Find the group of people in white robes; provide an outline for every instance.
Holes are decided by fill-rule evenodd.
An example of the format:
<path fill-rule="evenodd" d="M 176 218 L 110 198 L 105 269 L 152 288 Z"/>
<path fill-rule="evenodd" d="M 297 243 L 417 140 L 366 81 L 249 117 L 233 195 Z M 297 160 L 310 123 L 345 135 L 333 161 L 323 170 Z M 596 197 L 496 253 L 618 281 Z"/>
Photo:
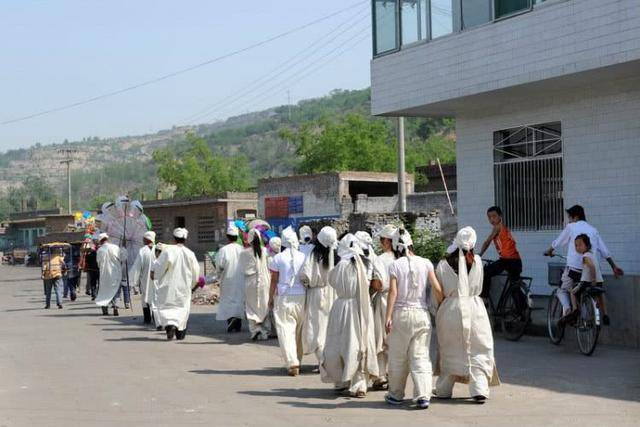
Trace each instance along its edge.
<path fill-rule="evenodd" d="M 239 330 L 241 319 L 246 317 L 252 340 L 264 340 L 276 334 L 288 376 L 299 375 L 303 356 L 313 355 L 323 382 L 332 384 L 337 392 L 363 398 L 369 390 L 389 389 L 384 400 L 393 405 L 404 404 L 406 382 L 410 375 L 414 386 L 413 401 L 418 409 L 428 408 L 433 392 L 439 399 L 451 398 L 455 382 L 468 384 L 470 396 L 481 404 L 489 397 L 489 386 L 499 384 L 493 353 L 493 337 L 487 313 L 481 297 L 483 271 L 481 259 L 473 251 L 476 241 L 475 231 L 468 226 L 460 230 L 444 258 L 434 263 L 415 254 L 411 236 L 405 229 L 387 225 L 377 234 L 382 253 L 376 254 L 372 237 L 368 232 L 347 233 L 339 239 L 336 230 L 327 226 L 316 233 L 305 225 L 297 233 L 289 226 L 278 237 L 271 237 L 266 244 L 259 230 L 249 230 L 243 247 L 238 241 L 239 232 L 233 225 L 226 231 L 229 242 L 218 253 L 216 266 L 221 279 L 221 296 L 217 319 L 227 321 L 228 332 Z M 430 355 L 432 319 L 436 320 L 438 357 L 432 362 Z M 433 388 L 434 373 L 439 376 Z"/>
<path fill-rule="evenodd" d="M 189 232 L 183 228 L 176 228 L 173 233 L 174 244 L 156 244 L 154 231 L 145 232 L 143 239 L 144 245 L 139 251 L 130 272 L 125 272 L 127 255 L 125 249 L 109 242 L 109 236 L 105 233 L 99 234 L 98 243 L 97 260 L 100 272 L 100 285 L 95 303 L 102 308 L 103 314 L 108 314 L 108 307 L 113 306 L 114 315 L 118 315 L 117 299 L 121 284 L 129 278 L 129 286 L 140 286 L 144 324 L 154 322 L 158 330 L 165 329 L 168 340 L 182 340 L 186 337 L 187 325 L 190 312 L 192 287 L 197 283 L 199 275 L 199 264 L 193 252 L 185 246 Z"/>

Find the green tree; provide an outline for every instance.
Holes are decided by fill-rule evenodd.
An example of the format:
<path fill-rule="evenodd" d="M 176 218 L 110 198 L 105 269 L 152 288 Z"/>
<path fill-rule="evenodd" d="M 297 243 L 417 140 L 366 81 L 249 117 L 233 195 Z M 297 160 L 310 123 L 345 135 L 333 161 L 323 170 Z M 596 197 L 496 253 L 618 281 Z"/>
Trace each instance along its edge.
<path fill-rule="evenodd" d="M 301 159 L 298 171 L 304 173 L 311 173 L 331 171 L 357 170 L 362 171 L 391 171 L 395 169 L 395 161 L 396 155 L 391 130 L 386 122 L 381 120 L 370 120 L 360 114 L 350 113 L 337 119 L 322 119 L 316 122 L 305 122 L 297 131 L 287 128 L 281 129 L 280 136 L 284 139 L 290 141 L 295 144 L 297 154 Z"/>
<path fill-rule="evenodd" d="M 205 195 L 213 195 L 228 191 L 246 191 L 250 185 L 249 178 L 250 174 L 246 158 L 242 156 L 226 157 L 213 153 L 204 139 L 193 134 L 188 134 L 186 148 L 177 154 L 169 148 L 156 150 L 153 155 L 153 159 L 157 167 L 157 175 L 162 182 L 175 187 L 175 196 L 180 197 L 195 197 Z"/>

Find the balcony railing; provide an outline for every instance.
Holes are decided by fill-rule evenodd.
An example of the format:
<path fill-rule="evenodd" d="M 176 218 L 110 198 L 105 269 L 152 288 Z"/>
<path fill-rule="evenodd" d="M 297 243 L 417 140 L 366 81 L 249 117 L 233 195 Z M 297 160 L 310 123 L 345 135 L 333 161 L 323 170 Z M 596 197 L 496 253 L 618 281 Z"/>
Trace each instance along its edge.
<path fill-rule="evenodd" d="M 377 56 L 396 51 L 405 46 L 434 39 L 532 10 L 534 5 L 542 3 L 547 0 L 372 0 L 373 34 L 373 55 Z"/>

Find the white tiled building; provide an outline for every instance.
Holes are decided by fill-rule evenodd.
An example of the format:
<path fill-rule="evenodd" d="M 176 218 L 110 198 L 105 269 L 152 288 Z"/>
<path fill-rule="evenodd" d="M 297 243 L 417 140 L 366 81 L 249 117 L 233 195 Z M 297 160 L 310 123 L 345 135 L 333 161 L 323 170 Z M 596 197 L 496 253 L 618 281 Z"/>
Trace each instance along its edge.
<path fill-rule="evenodd" d="M 628 325 L 620 325 L 620 340 L 640 345 L 640 212 L 640 0 L 373 0 L 374 24 L 374 57 L 372 61 L 372 113 L 381 116 L 452 116 L 457 119 L 458 223 L 475 227 L 482 239 L 489 231 L 485 213 L 487 207 L 496 203 L 505 210 L 507 223 L 512 227 L 524 260 L 526 275 L 533 276 L 536 293 L 550 293 L 546 283 L 547 260 L 540 255 L 562 228 L 565 209 L 576 203 L 585 206 L 588 221 L 597 227 L 628 277 L 623 281 L 611 282 L 612 309 L 628 317 Z"/>

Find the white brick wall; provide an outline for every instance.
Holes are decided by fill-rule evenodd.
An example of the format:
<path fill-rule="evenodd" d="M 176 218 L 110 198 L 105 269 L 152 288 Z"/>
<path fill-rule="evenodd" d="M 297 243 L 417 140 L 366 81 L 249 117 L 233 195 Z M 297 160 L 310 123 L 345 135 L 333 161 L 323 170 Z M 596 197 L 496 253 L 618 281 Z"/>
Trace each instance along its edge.
<path fill-rule="evenodd" d="M 457 117 L 458 213 L 459 226 L 470 225 L 477 229 L 481 241 L 490 230 L 485 216 L 486 208 L 494 203 L 492 139 L 494 131 L 521 125 L 558 121 L 562 123 L 564 162 L 564 207 L 579 203 L 585 207 L 588 221 L 597 227 L 621 267 L 629 274 L 640 274 L 640 165 L 640 78 L 609 82 L 606 86 L 587 87 L 559 93 L 536 90 L 499 108 L 460 112 Z M 525 275 L 534 276 L 534 284 L 538 293 L 547 293 L 546 283 L 547 259 L 541 255 L 555 237 L 557 232 L 519 232 L 514 234 L 524 260 Z M 609 267 L 603 264 L 603 272 L 609 273 Z M 493 251 L 488 257 L 496 256 Z"/>
<path fill-rule="evenodd" d="M 566 0 L 542 5 L 529 13 L 442 38 L 375 59 L 371 62 L 372 88 L 372 114 L 386 114 L 513 86 L 629 62 L 640 59 L 640 0 Z"/>

